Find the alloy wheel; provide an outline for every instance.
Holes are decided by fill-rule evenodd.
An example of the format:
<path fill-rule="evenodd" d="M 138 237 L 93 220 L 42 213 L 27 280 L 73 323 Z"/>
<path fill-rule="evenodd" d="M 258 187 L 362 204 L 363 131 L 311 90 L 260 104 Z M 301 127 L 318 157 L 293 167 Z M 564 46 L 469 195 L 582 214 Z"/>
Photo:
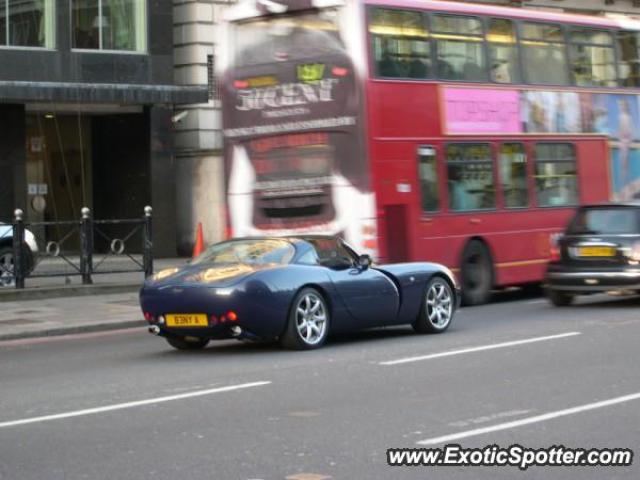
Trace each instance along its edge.
<path fill-rule="evenodd" d="M 296 307 L 296 323 L 297 331 L 301 339 L 308 345 L 314 345 L 320 342 L 324 338 L 327 325 L 326 309 L 323 300 L 315 293 L 310 292 L 301 297 Z"/>
<path fill-rule="evenodd" d="M 451 320 L 453 312 L 453 300 L 451 291 L 447 284 L 442 280 L 438 280 L 433 282 L 428 291 L 426 297 L 427 318 L 431 324 L 439 329 L 446 327 Z"/>

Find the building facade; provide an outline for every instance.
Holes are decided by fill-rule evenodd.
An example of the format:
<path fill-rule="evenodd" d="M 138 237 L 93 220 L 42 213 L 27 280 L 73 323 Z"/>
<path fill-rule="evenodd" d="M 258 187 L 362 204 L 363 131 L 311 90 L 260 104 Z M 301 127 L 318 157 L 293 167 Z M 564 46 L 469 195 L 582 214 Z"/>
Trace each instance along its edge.
<path fill-rule="evenodd" d="M 181 214 L 177 220 L 178 252 L 188 256 L 194 243 L 197 224 L 202 223 L 205 242 L 212 243 L 223 238 L 225 226 L 224 199 L 221 117 L 221 106 L 213 74 L 216 52 L 217 26 L 224 10 L 233 1 L 217 0 L 174 0 L 174 71 L 176 84 L 186 86 L 209 86 L 207 102 L 182 106 L 175 113 L 181 119 L 176 124 L 175 150 L 176 158 L 177 205 Z"/>
<path fill-rule="evenodd" d="M 0 171 L 4 174 L 0 194 L 0 219 L 6 221 L 16 207 L 23 208 L 29 221 L 62 221 L 80 218 L 80 209 L 85 206 L 91 208 L 96 219 L 140 217 L 146 204 L 154 207 L 154 247 L 157 255 L 176 255 L 176 204 L 173 119 L 176 105 L 204 101 L 206 97 L 206 87 L 175 86 L 173 75 L 173 6 L 171 0 L 0 0 L 0 156 Z"/>

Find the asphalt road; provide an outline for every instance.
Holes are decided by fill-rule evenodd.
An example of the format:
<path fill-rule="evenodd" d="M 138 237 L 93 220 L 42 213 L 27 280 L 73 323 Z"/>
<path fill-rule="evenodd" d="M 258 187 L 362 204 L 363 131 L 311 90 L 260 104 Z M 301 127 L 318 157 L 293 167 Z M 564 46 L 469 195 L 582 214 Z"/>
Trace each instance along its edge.
<path fill-rule="evenodd" d="M 214 343 L 202 352 L 174 352 L 164 341 L 138 330 L 62 338 L 0 343 L 0 479 L 23 480 L 92 479 L 284 479 L 301 480 L 340 479 L 525 478 L 636 479 L 640 477 L 639 457 L 631 467 L 533 467 L 524 473 L 513 467 L 389 467 L 386 463 L 386 449 L 400 447 L 442 446 L 448 436 L 464 446 L 479 447 L 495 444 L 506 447 L 514 443 L 537 448 L 558 445 L 580 448 L 622 447 L 640 450 L 640 299 L 588 299 L 571 308 L 552 308 L 542 298 L 507 295 L 490 305 L 461 310 L 450 330 L 443 335 L 419 336 L 404 328 L 372 331 L 335 338 L 322 350 L 309 352 L 284 351 L 273 345 L 258 345 L 229 341 Z"/>

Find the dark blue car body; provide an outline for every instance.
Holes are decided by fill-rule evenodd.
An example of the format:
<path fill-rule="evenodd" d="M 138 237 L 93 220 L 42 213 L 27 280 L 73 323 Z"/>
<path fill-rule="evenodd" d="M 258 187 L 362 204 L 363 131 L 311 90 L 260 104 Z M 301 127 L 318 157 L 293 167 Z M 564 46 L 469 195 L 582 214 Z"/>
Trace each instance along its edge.
<path fill-rule="evenodd" d="M 330 332 L 335 333 L 389 325 L 410 324 L 416 320 L 422 307 L 427 283 L 434 276 L 442 277 L 449 283 L 455 295 L 455 307 L 459 305 L 460 294 L 455 279 L 447 268 L 433 263 L 409 263 L 363 267 L 356 264 L 334 268 L 321 265 L 300 264 L 299 260 L 313 247 L 307 237 L 285 238 L 295 249 L 295 255 L 287 265 L 242 267 L 237 275 L 206 284 L 196 280 L 202 270 L 211 267 L 205 264 L 186 265 L 172 275 L 159 280 L 147 280 L 140 293 L 140 304 L 147 320 L 156 327 L 155 333 L 164 336 L 178 335 L 212 339 L 238 337 L 232 330 L 233 325 L 241 328 L 241 337 L 257 339 L 277 339 L 284 333 L 295 296 L 302 288 L 311 287 L 320 292 L 327 302 L 330 312 Z M 232 310 L 237 316 L 237 321 L 220 323 L 203 327 L 167 327 L 157 322 L 161 316 L 172 313 L 199 313 L 219 317 Z"/>

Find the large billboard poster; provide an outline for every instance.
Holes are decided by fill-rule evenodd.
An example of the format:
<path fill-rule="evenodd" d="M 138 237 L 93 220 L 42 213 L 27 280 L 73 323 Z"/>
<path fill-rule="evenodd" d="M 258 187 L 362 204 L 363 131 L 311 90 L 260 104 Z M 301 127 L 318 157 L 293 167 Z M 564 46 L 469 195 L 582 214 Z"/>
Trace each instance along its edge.
<path fill-rule="evenodd" d="M 290 235 L 316 233 L 341 235 L 361 251 L 375 255 L 375 205 L 366 157 L 362 117 L 361 83 L 339 26 L 337 12 L 330 10 L 298 11 L 286 16 L 263 17 L 233 25 L 234 38 L 232 62 L 222 76 L 223 121 L 224 126 L 227 202 L 230 225 L 234 236 L 268 235 Z"/>
<path fill-rule="evenodd" d="M 445 87 L 443 94 L 443 123 L 447 134 L 512 134 L 516 133 L 547 134 L 602 134 L 610 136 L 611 152 L 610 158 L 611 190 L 613 199 L 624 200 L 640 198 L 640 101 L 638 96 L 626 94 L 534 90 L 522 91 L 502 89 L 486 89 L 455 87 Z M 519 122 L 514 122 L 514 117 L 518 118 Z"/>

